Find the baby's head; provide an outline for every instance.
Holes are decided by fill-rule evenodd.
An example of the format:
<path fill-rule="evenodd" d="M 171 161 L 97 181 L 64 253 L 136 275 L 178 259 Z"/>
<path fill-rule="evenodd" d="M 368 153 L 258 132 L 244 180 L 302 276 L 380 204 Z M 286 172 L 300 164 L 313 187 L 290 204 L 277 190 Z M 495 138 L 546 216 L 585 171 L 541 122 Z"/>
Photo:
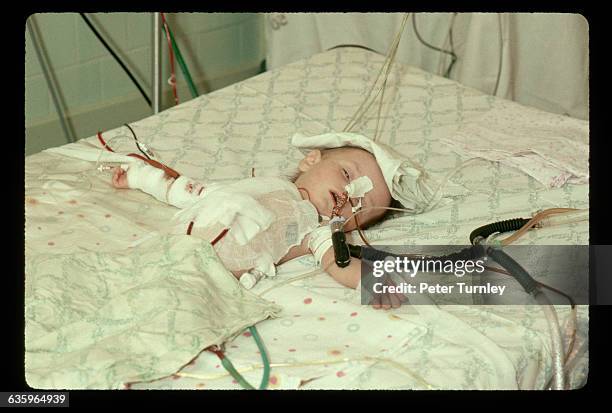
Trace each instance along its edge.
<path fill-rule="evenodd" d="M 315 149 L 309 152 L 300 162 L 298 166 L 299 172 L 294 181 L 297 187 L 306 194 L 321 215 L 330 217 L 337 198 L 345 192 L 345 186 L 361 176 L 368 176 L 373 185 L 373 189 L 366 193 L 362 200 L 361 207 L 389 207 L 392 200 L 391 195 L 376 159 L 371 153 L 363 149 L 354 147 L 342 147 L 338 148 L 321 150 Z M 364 211 L 358 215 L 360 227 L 364 228 L 376 222 L 385 215 L 386 209 L 373 209 Z M 347 202 L 342 210 L 341 215 L 348 219 L 352 215 L 351 202 Z M 346 231 L 356 229 L 355 219 L 351 219 L 345 226 Z M 352 204 L 357 205 L 358 199 L 352 199 Z"/>

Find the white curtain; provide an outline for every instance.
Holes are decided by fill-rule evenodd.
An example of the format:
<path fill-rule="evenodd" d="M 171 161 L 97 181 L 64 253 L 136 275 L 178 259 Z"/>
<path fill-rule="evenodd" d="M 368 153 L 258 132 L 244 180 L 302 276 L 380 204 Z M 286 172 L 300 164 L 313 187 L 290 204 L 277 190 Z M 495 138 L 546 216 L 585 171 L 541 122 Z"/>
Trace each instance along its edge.
<path fill-rule="evenodd" d="M 416 26 L 422 39 L 431 45 L 448 51 L 453 50 L 457 59 L 448 77 L 476 89 L 548 111 L 588 120 L 588 24 L 585 18 L 576 14 L 526 13 L 415 13 Z M 400 26 L 404 13 L 266 13 L 267 67 L 272 69 L 340 45 L 358 45 L 385 55 Z M 418 39 L 413 28 L 413 19 L 411 14 L 404 30 L 396 58 L 400 62 L 418 67 L 443 76 L 451 63 L 450 55 L 425 47 Z"/>

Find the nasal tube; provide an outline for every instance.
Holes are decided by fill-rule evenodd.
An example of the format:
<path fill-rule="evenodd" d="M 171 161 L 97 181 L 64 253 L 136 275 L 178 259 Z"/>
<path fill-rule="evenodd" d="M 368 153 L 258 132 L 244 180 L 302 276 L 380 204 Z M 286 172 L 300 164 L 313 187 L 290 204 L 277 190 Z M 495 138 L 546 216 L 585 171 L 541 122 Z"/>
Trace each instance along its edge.
<path fill-rule="evenodd" d="M 335 261 L 339 267 L 343 268 L 349 265 L 351 257 L 349 249 L 343 229 L 344 224 L 346 220 L 343 216 L 334 216 L 330 221 L 330 227 L 332 234 L 332 242 L 334 251 Z"/>

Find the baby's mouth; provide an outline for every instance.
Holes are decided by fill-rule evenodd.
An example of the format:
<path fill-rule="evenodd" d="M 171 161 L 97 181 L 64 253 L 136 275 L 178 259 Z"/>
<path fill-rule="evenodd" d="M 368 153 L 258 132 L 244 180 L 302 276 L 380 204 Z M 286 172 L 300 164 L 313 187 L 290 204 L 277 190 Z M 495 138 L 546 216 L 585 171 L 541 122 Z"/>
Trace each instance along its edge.
<path fill-rule="evenodd" d="M 337 209 L 338 199 L 335 193 L 331 191 L 329 191 L 330 195 L 332 199 L 332 207 L 330 216 L 332 216 L 334 215 L 334 211 Z"/>
<path fill-rule="evenodd" d="M 335 216 L 340 215 L 340 212 L 346 203 L 348 199 L 348 194 L 343 194 L 339 196 L 336 194 L 330 191 L 331 196 L 333 200 L 332 216 Z"/>
<path fill-rule="evenodd" d="M 334 207 L 337 203 L 338 201 L 336 194 L 331 191 L 330 190 L 330 194 L 332 198 L 333 203 Z"/>

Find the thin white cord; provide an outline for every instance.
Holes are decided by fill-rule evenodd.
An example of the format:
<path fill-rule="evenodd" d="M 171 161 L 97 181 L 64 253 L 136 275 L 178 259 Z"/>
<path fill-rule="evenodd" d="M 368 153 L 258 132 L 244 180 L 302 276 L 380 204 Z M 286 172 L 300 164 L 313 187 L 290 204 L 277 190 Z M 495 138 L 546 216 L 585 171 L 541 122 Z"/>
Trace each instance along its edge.
<path fill-rule="evenodd" d="M 426 388 L 431 389 L 436 389 L 433 385 L 428 382 L 422 377 L 416 374 L 404 365 L 394 360 L 386 358 L 369 356 L 362 356 L 364 357 L 345 358 L 334 360 L 319 360 L 310 362 L 282 363 L 271 363 L 269 367 L 300 367 L 322 365 L 330 365 L 342 363 L 357 362 L 373 362 L 371 367 L 379 363 L 386 363 L 391 365 L 417 381 Z M 229 376 L 231 373 L 222 373 L 215 375 L 207 376 L 203 376 L 195 374 L 178 372 L 176 376 L 191 378 L 199 380 L 214 380 Z M 264 368 L 260 365 L 255 364 L 248 367 L 235 369 L 240 373 L 243 373 Z"/>
<path fill-rule="evenodd" d="M 103 145 L 100 149 L 100 153 L 95 164 L 94 169 L 98 169 L 102 156 L 107 150 Z M 106 146 L 111 147 L 111 145 L 110 144 L 118 138 L 122 137 L 126 137 L 126 135 L 117 135 L 113 137 L 107 142 Z"/>
<path fill-rule="evenodd" d="M 311 271 L 305 274 L 300 275 L 281 282 L 279 282 L 269 288 L 258 294 L 261 297 L 269 292 L 269 291 L 294 282 L 303 279 L 315 276 L 316 275 L 321 274 L 322 270 L 317 268 L 317 269 Z"/>
<path fill-rule="evenodd" d="M 390 48 L 386 58 L 376 78 L 364 100 L 353 116 L 351 118 L 343 131 L 347 132 L 353 129 L 361 120 L 368 111 L 386 85 L 387 78 L 390 71 L 390 67 L 395 57 L 400 40 L 410 13 L 406 13 L 403 19 L 400 29 L 395 38 Z M 385 72 L 385 77 L 381 86 L 376 93 L 373 99 L 368 104 L 368 101 L 383 72 Z"/>
<path fill-rule="evenodd" d="M 430 210 L 437 206 L 442 196 L 442 190 L 446 185 L 449 179 L 469 164 L 479 161 L 493 162 L 482 158 L 471 158 L 461 163 L 458 167 L 446 174 L 436 190 L 425 208 L 422 212 Z M 355 216 L 368 210 L 382 210 L 380 209 L 404 212 L 414 213 L 413 210 L 405 208 L 383 207 L 363 207 L 350 216 L 344 223 L 343 227 Z"/>
<path fill-rule="evenodd" d="M 430 210 L 436 207 L 440 201 L 442 197 L 443 190 L 449 180 L 456 174 L 468 165 L 468 164 L 473 163 L 476 161 L 480 161 L 493 162 L 486 159 L 476 157 L 478 158 L 471 158 L 463 162 L 457 167 L 453 170 L 446 174 L 442 181 L 438 186 L 431 199 L 426 207 L 423 212 Z"/>

